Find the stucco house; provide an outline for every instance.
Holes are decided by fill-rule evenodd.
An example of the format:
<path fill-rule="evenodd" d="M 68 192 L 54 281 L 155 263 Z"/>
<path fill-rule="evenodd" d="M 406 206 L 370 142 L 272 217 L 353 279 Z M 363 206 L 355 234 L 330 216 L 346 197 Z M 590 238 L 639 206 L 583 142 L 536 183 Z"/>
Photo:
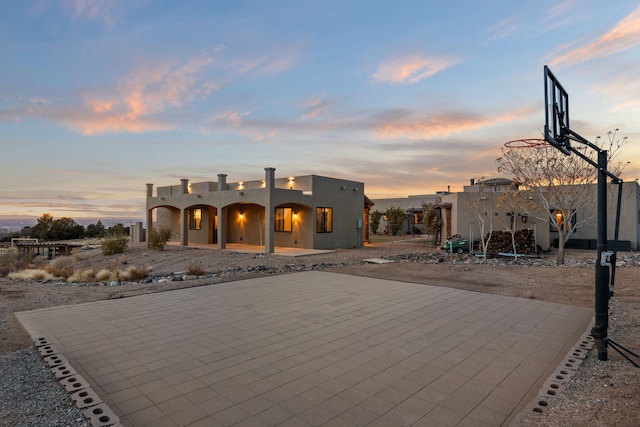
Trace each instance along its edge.
<path fill-rule="evenodd" d="M 218 174 L 218 181 L 190 183 L 188 179 L 182 179 L 179 185 L 158 187 L 154 196 L 153 184 L 147 184 L 146 205 L 148 234 L 155 227 L 170 227 L 175 239 L 182 245 L 196 244 L 214 245 L 219 249 L 225 249 L 228 243 L 263 246 L 266 253 L 274 253 L 276 247 L 315 249 L 329 249 L 361 246 L 365 240 L 365 232 L 369 214 L 364 212 L 370 205 L 364 194 L 364 183 L 314 175 L 275 178 L 275 168 L 265 168 L 264 180 L 227 182 L 227 174 Z"/>
<path fill-rule="evenodd" d="M 391 208 L 402 208 L 407 214 L 407 219 L 398 233 L 401 234 L 412 234 L 414 231 L 414 227 L 421 230 L 425 230 L 422 224 L 422 217 L 423 205 L 437 203 L 443 195 L 448 193 L 444 192 L 440 192 L 435 194 L 417 195 L 412 195 L 402 198 L 396 198 L 374 199 L 375 209 L 380 212 L 384 212 Z M 375 234 L 387 234 L 389 231 L 389 223 L 387 219 L 383 217 Z"/>
<path fill-rule="evenodd" d="M 482 223 L 484 219 L 485 227 L 484 233 L 488 233 L 491 222 L 493 230 L 506 230 L 515 224 L 515 230 L 527 229 L 533 230 L 537 245 L 544 249 L 557 246 L 558 232 L 543 215 L 540 208 L 534 213 L 508 204 L 501 200 L 505 194 L 519 189 L 519 185 L 508 179 L 498 178 L 479 182 L 472 180 L 471 185 L 463 187 L 465 191 L 442 195 L 440 205 L 443 222 L 442 237 L 461 235 L 464 239 L 480 240 Z M 637 182 L 625 182 L 623 188 L 618 250 L 637 250 L 640 239 L 640 188 Z M 575 230 L 565 248 L 596 249 L 597 232 L 596 228 L 597 184 L 591 184 L 587 189 L 590 201 L 569 214 L 572 221 L 587 221 Z M 608 219 L 608 238 L 613 240 L 615 223 L 615 202 L 619 186 L 610 184 L 609 188 Z"/>

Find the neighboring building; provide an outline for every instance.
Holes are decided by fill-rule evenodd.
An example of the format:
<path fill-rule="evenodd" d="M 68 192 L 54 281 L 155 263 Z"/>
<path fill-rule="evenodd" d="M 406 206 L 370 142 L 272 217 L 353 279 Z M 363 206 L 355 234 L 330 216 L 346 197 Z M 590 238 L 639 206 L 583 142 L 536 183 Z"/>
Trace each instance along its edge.
<path fill-rule="evenodd" d="M 513 223 L 516 230 L 526 229 L 533 230 L 537 245 L 544 249 L 557 246 L 558 232 L 547 219 L 543 219 L 542 208 L 532 212 L 512 206 L 499 199 L 507 192 L 519 190 L 519 185 L 507 179 L 499 178 L 480 182 L 472 180 L 471 185 L 464 187 L 464 191 L 441 196 L 440 206 L 443 222 L 442 234 L 444 238 L 455 235 L 459 235 L 468 240 L 479 240 L 481 236 L 482 217 L 485 223 L 484 234 L 488 233 L 491 221 L 493 230 L 508 230 Z M 624 182 L 619 237 L 620 243 L 618 250 L 637 250 L 640 239 L 640 188 L 637 182 Z M 597 222 L 596 208 L 597 204 L 597 184 L 592 184 L 590 189 L 592 201 L 570 214 L 572 221 L 589 221 L 576 229 L 564 247 L 568 248 L 596 249 L 597 230 L 596 226 Z M 616 209 L 617 185 L 609 185 L 608 222 L 608 238 L 613 240 L 614 234 Z"/>
<path fill-rule="evenodd" d="M 447 192 L 437 192 L 439 193 L 424 195 L 413 195 L 403 198 L 375 199 L 373 201 L 375 204 L 375 210 L 383 213 L 392 208 L 402 208 L 407 214 L 407 220 L 397 234 L 412 234 L 414 231 L 414 227 L 424 232 L 424 227 L 422 223 L 423 205 L 428 204 L 435 204 L 439 203 L 442 196 L 450 193 Z M 388 220 L 383 217 L 377 230 L 376 234 L 387 234 L 389 230 Z"/>
<path fill-rule="evenodd" d="M 217 182 L 208 181 L 189 184 L 189 179 L 182 179 L 180 185 L 159 187 L 153 196 L 153 184 L 147 184 L 146 208 L 147 212 L 147 236 L 153 227 L 162 226 L 169 227 L 181 245 L 196 244 L 212 244 L 224 250 L 227 243 L 233 243 L 265 246 L 265 253 L 273 253 L 275 246 L 314 249 L 329 249 L 361 246 L 365 240 L 364 213 L 367 207 L 363 183 L 313 175 L 275 179 L 275 168 L 265 168 L 265 180 L 226 183 L 226 174 L 219 174 Z M 157 219 L 153 220 L 155 210 Z"/>

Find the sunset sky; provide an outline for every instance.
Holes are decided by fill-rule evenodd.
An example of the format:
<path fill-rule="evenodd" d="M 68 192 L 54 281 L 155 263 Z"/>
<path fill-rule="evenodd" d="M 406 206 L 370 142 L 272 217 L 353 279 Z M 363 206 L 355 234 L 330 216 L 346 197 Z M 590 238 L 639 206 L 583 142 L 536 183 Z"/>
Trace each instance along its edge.
<path fill-rule="evenodd" d="M 229 182 L 264 178 L 264 167 L 275 167 L 277 177 L 314 174 L 365 182 L 366 195 L 373 199 L 460 190 L 472 178 L 497 177 L 496 160 L 505 141 L 541 137 L 544 123 L 543 67 L 547 63 L 570 94 L 571 127 L 590 141 L 614 129 L 629 139 L 622 156 L 630 163 L 623 178 L 630 180 L 640 176 L 640 9 L 637 1 L 570 0 L 566 1 L 334 1 L 274 0 L 270 1 L 28 0 L 2 2 L 0 31 L 0 216 L 40 216 L 47 211 L 55 217 L 144 218 L 145 182 L 158 186 L 178 184 L 181 177 L 196 181 L 217 180 L 217 173 L 227 173 Z"/>

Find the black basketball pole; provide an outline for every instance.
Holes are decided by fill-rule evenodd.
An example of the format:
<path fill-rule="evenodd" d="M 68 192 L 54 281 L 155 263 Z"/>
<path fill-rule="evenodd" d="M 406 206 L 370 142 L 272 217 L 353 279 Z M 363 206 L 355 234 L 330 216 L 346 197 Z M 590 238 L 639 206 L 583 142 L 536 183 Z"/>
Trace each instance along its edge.
<path fill-rule="evenodd" d="M 598 353 L 598 360 L 607 361 L 607 344 L 606 339 L 608 335 L 609 270 L 608 266 L 605 259 L 603 259 L 603 254 L 607 249 L 607 173 L 607 150 L 598 150 L 597 204 L 597 256 L 595 270 L 595 324 L 592 330 L 591 334 L 594 339 L 596 348 Z"/>
<path fill-rule="evenodd" d="M 569 102 L 568 94 L 545 64 L 544 71 L 545 97 L 545 140 L 566 155 L 575 154 L 589 164 L 597 169 L 597 257 L 595 263 L 595 323 L 591 331 L 598 354 L 598 360 L 607 361 L 607 344 L 640 369 L 640 365 L 630 359 L 622 350 L 627 352 L 636 357 L 640 357 L 624 347 L 614 342 L 608 335 L 609 315 L 609 300 L 613 294 L 617 244 L 619 228 L 622 186 L 623 181 L 612 173 L 607 170 L 608 153 L 570 129 L 569 124 L 568 108 Z M 607 233 L 607 182 L 608 178 L 619 185 L 618 202 L 616 213 L 615 233 L 612 252 L 607 251 L 608 238 Z M 571 145 L 570 139 L 585 145 L 598 153 L 597 163 L 585 154 Z"/>

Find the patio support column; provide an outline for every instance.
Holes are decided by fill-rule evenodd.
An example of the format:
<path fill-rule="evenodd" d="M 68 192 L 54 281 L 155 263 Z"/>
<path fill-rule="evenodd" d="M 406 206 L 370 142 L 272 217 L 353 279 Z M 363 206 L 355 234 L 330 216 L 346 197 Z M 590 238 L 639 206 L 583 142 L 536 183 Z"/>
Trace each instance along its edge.
<path fill-rule="evenodd" d="M 217 208 L 218 225 L 217 232 L 217 249 L 226 249 L 226 242 L 227 212 L 227 208 L 225 207 L 223 208 Z M 218 186 L 217 190 L 220 192 L 227 190 L 227 185 L 226 181 L 227 175 L 225 174 L 218 174 Z"/>
<path fill-rule="evenodd" d="M 268 167 L 270 168 L 265 168 L 265 188 L 267 192 L 267 200 L 265 204 L 265 247 L 265 253 L 270 254 L 274 254 L 274 210 L 272 206 L 272 197 L 275 186 L 275 168 Z"/>
<path fill-rule="evenodd" d="M 188 231 L 189 227 L 188 220 L 188 209 L 183 208 L 180 212 L 181 219 L 180 228 L 180 242 L 181 246 L 188 246 Z"/>
<path fill-rule="evenodd" d="M 146 220 L 147 224 L 146 239 L 145 239 L 148 243 L 153 224 L 153 210 L 149 208 L 149 204 L 148 199 L 153 196 L 153 183 L 146 183 L 146 195 L 147 199 L 146 206 L 146 212 L 147 216 Z"/>
<path fill-rule="evenodd" d="M 217 211 L 218 218 L 217 239 L 217 249 L 226 249 L 226 239 L 227 217 L 227 208 L 225 207 L 223 208 L 218 208 Z"/>

